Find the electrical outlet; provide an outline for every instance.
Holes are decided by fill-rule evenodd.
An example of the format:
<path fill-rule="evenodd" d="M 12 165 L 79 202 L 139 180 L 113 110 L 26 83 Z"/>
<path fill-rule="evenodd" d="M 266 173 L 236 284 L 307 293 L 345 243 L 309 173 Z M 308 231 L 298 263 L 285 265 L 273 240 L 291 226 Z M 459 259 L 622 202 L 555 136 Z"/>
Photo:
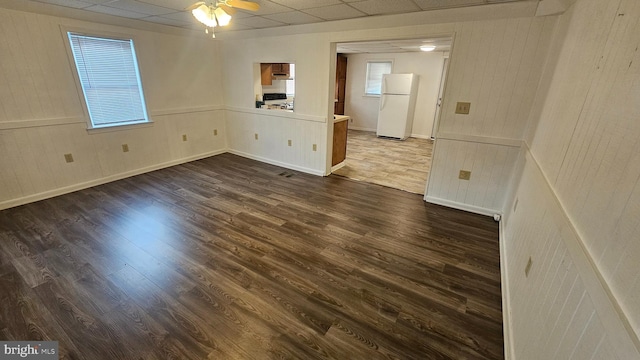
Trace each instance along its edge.
<path fill-rule="evenodd" d="M 218 134 L 218 130 L 216 129 L 215 128 L 213 132 L 214 136 L 217 136 Z"/>
<path fill-rule="evenodd" d="M 532 266 L 532 260 L 530 256 L 529 258 L 525 268 L 525 277 L 528 277 L 528 275 Z"/>
<path fill-rule="evenodd" d="M 122 147 L 122 151 L 125 152 L 129 152 L 129 149 L 128 144 L 123 144 Z"/>
<path fill-rule="evenodd" d="M 71 163 L 74 162 L 74 159 L 71 153 L 67 154 L 64 154 L 65 160 L 67 163 Z"/>
<path fill-rule="evenodd" d="M 455 113 L 458 114 L 469 114 L 470 110 L 470 103 L 468 102 L 457 102 Z"/>
<path fill-rule="evenodd" d="M 258 135 L 256 132 L 254 135 L 255 140 L 258 140 Z"/>
<path fill-rule="evenodd" d="M 182 141 L 187 141 L 187 136 L 188 135 L 184 134 L 182 136 Z"/>
<path fill-rule="evenodd" d="M 464 180 L 470 180 L 471 171 L 461 170 L 459 172 L 459 179 Z"/>
<path fill-rule="evenodd" d="M 288 140 L 288 146 L 292 146 L 292 140 Z"/>
<path fill-rule="evenodd" d="M 313 151 L 317 151 L 317 145 L 315 144 L 314 143 L 312 147 Z"/>

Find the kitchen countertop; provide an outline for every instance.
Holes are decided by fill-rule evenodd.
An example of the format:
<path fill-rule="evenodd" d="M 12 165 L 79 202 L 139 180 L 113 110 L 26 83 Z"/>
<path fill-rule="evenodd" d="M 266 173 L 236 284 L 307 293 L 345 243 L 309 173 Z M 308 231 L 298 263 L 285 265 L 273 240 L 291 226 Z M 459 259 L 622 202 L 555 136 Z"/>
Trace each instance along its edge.
<path fill-rule="evenodd" d="M 350 118 L 350 116 L 342 115 L 334 115 L 334 120 L 333 122 L 335 123 L 343 121 L 351 119 Z"/>

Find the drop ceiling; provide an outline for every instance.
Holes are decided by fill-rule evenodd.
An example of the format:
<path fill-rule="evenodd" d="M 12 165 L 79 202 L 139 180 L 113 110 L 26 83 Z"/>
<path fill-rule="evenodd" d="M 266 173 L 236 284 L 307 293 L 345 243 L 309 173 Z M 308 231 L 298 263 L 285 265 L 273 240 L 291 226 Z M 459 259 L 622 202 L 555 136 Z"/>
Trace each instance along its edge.
<path fill-rule="evenodd" d="M 359 53 L 392 53 L 415 52 L 420 52 L 420 46 L 425 45 L 430 45 L 435 46 L 434 51 L 442 52 L 446 52 L 450 51 L 451 43 L 451 37 L 439 37 L 437 38 L 430 38 L 403 40 L 386 40 L 359 42 L 339 43 L 337 46 L 337 52 L 346 54 Z"/>
<path fill-rule="evenodd" d="M 255 29 L 324 22 L 382 15 L 417 12 L 431 10 L 530 0 L 254 0 L 261 5 L 257 12 L 239 10 L 234 16 L 231 24 L 223 29 L 215 29 L 225 31 Z M 21 0 L 26 3 L 43 3 L 58 9 L 71 8 L 85 11 L 105 14 L 176 27 L 194 29 L 204 28 L 185 9 L 197 0 Z"/>

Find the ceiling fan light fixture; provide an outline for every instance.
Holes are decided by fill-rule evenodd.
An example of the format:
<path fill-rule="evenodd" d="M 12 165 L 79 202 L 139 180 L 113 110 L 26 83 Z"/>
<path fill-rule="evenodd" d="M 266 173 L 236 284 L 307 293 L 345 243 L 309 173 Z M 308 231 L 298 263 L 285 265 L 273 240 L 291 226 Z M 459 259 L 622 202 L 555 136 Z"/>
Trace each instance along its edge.
<path fill-rule="evenodd" d="M 214 12 L 210 6 L 203 4 L 192 10 L 192 14 L 197 20 L 203 24 L 208 27 L 213 27 L 217 26 L 216 20 Z"/>
<path fill-rule="evenodd" d="M 214 13 L 218 23 L 218 25 L 223 26 L 227 26 L 232 18 L 231 15 L 227 14 L 221 7 L 219 7 L 214 10 Z"/>
<path fill-rule="evenodd" d="M 421 47 L 420 45 L 420 50 L 424 52 L 429 52 L 435 50 L 436 46 L 432 45 L 422 45 Z"/>

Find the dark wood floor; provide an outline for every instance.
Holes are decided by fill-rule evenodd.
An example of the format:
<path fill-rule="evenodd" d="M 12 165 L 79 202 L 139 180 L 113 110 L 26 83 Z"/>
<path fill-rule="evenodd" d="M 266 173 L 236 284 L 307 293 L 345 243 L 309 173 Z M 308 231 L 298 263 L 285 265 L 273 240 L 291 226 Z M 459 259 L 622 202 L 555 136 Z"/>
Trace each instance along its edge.
<path fill-rule="evenodd" d="M 424 203 L 420 195 L 332 176 L 321 178 L 230 155 L 224 154 L 0 212 L 0 340 L 59 340 L 62 358 L 95 359 L 438 359 L 503 359 L 503 347 L 497 225 L 493 219 Z"/>

